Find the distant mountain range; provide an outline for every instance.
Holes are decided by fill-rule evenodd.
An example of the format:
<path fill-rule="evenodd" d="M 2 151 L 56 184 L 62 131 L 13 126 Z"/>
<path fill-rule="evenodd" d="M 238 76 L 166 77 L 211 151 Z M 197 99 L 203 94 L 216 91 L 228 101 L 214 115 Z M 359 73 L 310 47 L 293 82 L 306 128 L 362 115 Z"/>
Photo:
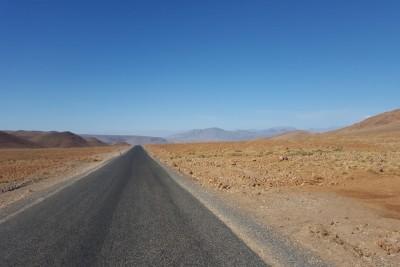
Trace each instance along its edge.
<path fill-rule="evenodd" d="M 196 129 L 176 134 L 168 137 L 167 140 L 171 142 L 195 142 L 218 141 L 238 141 L 255 139 L 260 138 L 266 138 L 297 130 L 292 127 L 278 127 L 262 130 L 236 130 L 232 131 L 226 130 L 220 128 L 214 127 L 215 128 Z"/>
<path fill-rule="evenodd" d="M 132 135 L 94 135 L 86 134 L 81 136 L 88 138 L 95 138 L 101 141 L 109 144 L 113 144 L 124 143 L 132 145 L 156 144 L 160 144 L 169 143 L 166 139 L 159 137 L 144 136 Z"/>
<path fill-rule="evenodd" d="M 290 140 L 304 139 L 310 136 L 318 134 L 313 131 L 305 131 L 297 130 L 292 127 L 277 127 L 264 130 L 240 130 L 230 131 L 214 127 L 215 128 L 198 129 L 187 131 L 170 136 L 166 138 L 146 136 L 128 135 L 78 135 L 71 132 L 41 131 L 0 131 L 0 148 L 42 148 L 65 147 L 84 147 L 103 146 L 113 144 L 125 144 L 134 145 L 176 143 L 183 142 L 206 142 L 229 141 L 239 141 L 266 138 L 274 137 L 274 139 L 286 140 Z M 400 133 L 400 109 L 382 113 L 347 127 L 319 134 L 324 135 L 344 135 L 371 134 L 375 135 Z"/>
<path fill-rule="evenodd" d="M 331 134 L 347 135 L 356 134 L 375 134 L 400 133 L 400 109 L 394 110 L 375 115 L 355 124 L 342 128 L 335 127 L 335 128 L 320 129 L 298 130 L 292 127 L 277 127 L 264 130 L 243 130 L 229 131 L 219 128 L 215 128 L 197 129 L 173 135 L 167 138 L 169 142 L 196 142 L 219 141 L 239 141 L 265 138 L 284 139 L 303 139 L 318 133 Z"/>

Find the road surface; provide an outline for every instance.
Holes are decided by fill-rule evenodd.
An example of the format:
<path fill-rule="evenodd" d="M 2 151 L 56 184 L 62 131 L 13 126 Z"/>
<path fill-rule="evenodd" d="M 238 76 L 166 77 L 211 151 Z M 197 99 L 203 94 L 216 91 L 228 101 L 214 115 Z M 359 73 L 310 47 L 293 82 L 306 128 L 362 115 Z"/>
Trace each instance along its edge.
<path fill-rule="evenodd" d="M 181 266 L 265 266 L 261 259 L 239 239 L 214 215 L 190 194 L 176 184 L 161 167 L 148 156 L 142 147 L 137 146 L 108 164 L 68 187 L 0 224 L 0 266 Z"/>

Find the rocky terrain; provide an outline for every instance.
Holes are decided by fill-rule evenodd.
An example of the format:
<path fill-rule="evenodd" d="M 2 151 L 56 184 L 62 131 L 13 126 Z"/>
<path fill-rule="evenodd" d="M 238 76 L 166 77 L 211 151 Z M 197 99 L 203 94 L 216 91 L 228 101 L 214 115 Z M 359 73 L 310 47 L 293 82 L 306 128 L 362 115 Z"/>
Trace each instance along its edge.
<path fill-rule="evenodd" d="M 220 192 L 232 202 L 246 209 L 268 225 L 279 228 L 282 232 L 341 266 L 395 266 L 400 260 L 400 145 L 400 109 L 378 115 L 346 128 L 322 134 L 316 134 L 298 131 L 268 139 L 244 142 L 231 142 L 184 144 L 152 145 L 146 147 L 151 154 L 176 170 L 191 177 L 202 185 Z"/>
<path fill-rule="evenodd" d="M 81 167 L 93 163 L 100 163 L 106 158 L 108 154 L 121 151 L 127 147 L 109 146 L 104 147 L 82 148 L 29 149 L 0 149 L 0 192 L 4 192 L 11 191 L 31 183 L 50 178 L 62 175 Z"/>
<path fill-rule="evenodd" d="M 16 201 L 27 197 L 36 192 L 41 192 L 46 189 L 72 179 L 105 163 L 110 159 L 121 154 L 131 146 L 110 146 L 90 147 L 68 148 L 53 148 L 15 149 L 0 149 L 0 208 L 4 207 Z"/>
<path fill-rule="evenodd" d="M 150 150 L 164 159 L 168 164 L 176 167 L 183 172 L 202 179 L 206 182 L 216 187 L 220 186 L 234 190 L 239 190 L 243 187 L 255 187 L 268 188 L 286 186 L 305 186 L 309 185 L 335 187 L 348 184 L 357 179 L 365 178 L 374 179 L 382 179 L 386 177 L 396 177 L 400 175 L 400 154 L 396 148 L 390 150 L 380 146 L 360 142 L 347 144 L 338 140 L 330 142 L 323 142 L 317 138 L 309 143 L 300 144 L 296 142 L 278 141 L 273 140 L 241 143 L 228 143 L 182 144 L 159 146 L 151 146 Z"/>

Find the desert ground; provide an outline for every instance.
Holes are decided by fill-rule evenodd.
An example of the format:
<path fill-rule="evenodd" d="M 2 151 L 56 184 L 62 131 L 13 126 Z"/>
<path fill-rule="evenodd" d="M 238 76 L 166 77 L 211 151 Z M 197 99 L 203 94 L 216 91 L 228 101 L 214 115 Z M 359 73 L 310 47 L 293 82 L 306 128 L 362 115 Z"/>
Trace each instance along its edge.
<path fill-rule="evenodd" d="M 56 183 L 83 173 L 101 164 L 111 158 L 118 155 L 126 150 L 130 146 L 103 146 L 99 147 L 82 147 L 60 148 L 34 148 L 12 149 L 0 149 L 0 208 L 26 196 L 34 190 L 40 190 Z"/>
<path fill-rule="evenodd" d="M 284 234 L 340 266 L 399 266 L 400 258 L 400 136 L 397 126 L 393 128 L 393 124 L 383 127 L 379 122 L 388 118 L 387 114 L 383 117 L 370 119 L 366 125 L 358 125 L 338 131 L 324 134 L 314 134 L 298 132 L 263 140 L 240 142 L 150 145 L 145 148 L 163 163 L 188 176 L 201 185 L 213 189 L 236 206 L 242 208 L 267 225 L 275 227 Z"/>

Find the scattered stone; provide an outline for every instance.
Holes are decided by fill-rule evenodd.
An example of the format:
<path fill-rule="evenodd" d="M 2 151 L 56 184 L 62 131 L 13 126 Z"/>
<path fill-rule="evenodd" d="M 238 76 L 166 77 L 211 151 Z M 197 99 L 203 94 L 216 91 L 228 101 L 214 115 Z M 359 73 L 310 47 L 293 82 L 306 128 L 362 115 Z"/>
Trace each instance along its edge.
<path fill-rule="evenodd" d="M 326 237 L 330 234 L 329 233 L 325 228 L 323 225 L 319 224 L 317 225 L 315 225 L 309 226 L 309 229 L 310 233 L 316 235 L 320 237 Z"/>
<path fill-rule="evenodd" d="M 384 250 L 385 250 L 388 255 L 394 254 L 396 253 L 400 253 L 400 240 L 394 239 L 380 239 L 382 240 L 378 240 L 377 245 Z"/>
<path fill-rule="evenodd" d="M 288 159 L 288 157 L 286 156 L 280 156 L 279 159 L 281 161 L 287 161 Z"/>
<path fill-rule="evenodd" d="M 222 183 L 220 183 L 218 187 L 219 189 L 228 190 L 231 188 L 229 185 L 225 184 L 225 185 Z"/>
<path fill-rule="evenodd" d="M 334 240 L 337 244 L 342 245 L 344 244 L 344 242 L 336 233 Z"/>

